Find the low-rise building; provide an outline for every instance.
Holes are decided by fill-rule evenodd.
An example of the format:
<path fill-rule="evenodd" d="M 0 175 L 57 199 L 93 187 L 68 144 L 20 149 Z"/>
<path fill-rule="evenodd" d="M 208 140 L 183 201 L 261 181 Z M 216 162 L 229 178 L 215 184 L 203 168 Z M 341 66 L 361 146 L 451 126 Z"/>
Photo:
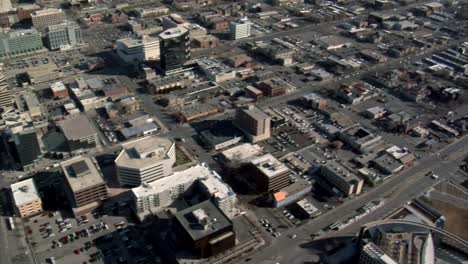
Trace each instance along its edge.
<path fill-rule="evenodd" d="M 202 105 L 194 105 L 181 110 L 176 114 L 176 118 L 181 122 L 191 122 L 191 121 L 207 117 L 208 116 L 216 114 L 220 112 L 220 108 L 217 106 L 213 104 L 204 104 Z"/>
<path fill-rule="evenodd" d="M 321 167 L 320 174 L 322 180 L 324 181 L 334 190 L 345 196 L 354 195 L 359 195 L 361 192 L 364 184 L 364 180 L 352 172 L 347 168 L 341 164 L 335 161 L 329 161 Z"/>
<path fill-rule="evenodd" d="M 10 186 L 13 195 L 13 199 L 15 204 L 16 211 L 19 217 L 24 218 L 32 216 L 42 212 L 43 210 L 42 205 L 42 201 L 33 179 L 32 178 L 26 180 L 15 183 Z"/>
<path fill-rule="evenodd" d="M 312 187 L 311 184 L 301 179 L 283 188 L 278 191 L 271 194 L 274 207 L 279 208 L 277 207 L 282 207 L 288 205 L 297 201 L 309 193 L 310 193 Z"/>
<path fill-rule="evenodd" d="M 201 70 L 211 81 L 220 82 L 228 81 L 234 79 L 236 75 L 235 71 L 225 64 L 213 58 L 207 57 L 201 58 L 196 60 L 198 65 Z"/>
<path fill-rule="evenodd" d="M 339 138 L 347 144 L 357 151 L 364 153 L 367 153 L 372 151 L 376 148 L 382 145 L 383 141 L 381 136 L 374 133 L 358 124 L 346 128 L 339 132 Z"/>
<path fill-rule="evenodd" d="M 67 141 L 68 150 L 71 152 L 82 152 L 88 149 L 96 147 L 98 140 L 97 132 L 90 123 L 89 119 L 84 115 L 81 114 L 59 122 L 59 127 L 62 133 Z"/>
<path fill-rule="evenodd" d="M 270 79 L 262 81 L 256 84 L 259 90 L 261 90 L 265 96 L 273 97 L 285 94 L 288 90 L 289 85 L 279 77 L 275 77 Z"/>

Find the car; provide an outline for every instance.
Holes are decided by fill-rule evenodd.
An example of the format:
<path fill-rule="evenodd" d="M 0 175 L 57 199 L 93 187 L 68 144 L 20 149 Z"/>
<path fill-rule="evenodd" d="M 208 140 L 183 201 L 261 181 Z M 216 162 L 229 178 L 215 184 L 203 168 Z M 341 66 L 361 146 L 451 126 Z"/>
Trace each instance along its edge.
<path fill-rule="evenodd" d="M 434 174 L 432 174 L 431 177 L 433 179 L 437 179 L 440 177 L 438 175 Z"/>

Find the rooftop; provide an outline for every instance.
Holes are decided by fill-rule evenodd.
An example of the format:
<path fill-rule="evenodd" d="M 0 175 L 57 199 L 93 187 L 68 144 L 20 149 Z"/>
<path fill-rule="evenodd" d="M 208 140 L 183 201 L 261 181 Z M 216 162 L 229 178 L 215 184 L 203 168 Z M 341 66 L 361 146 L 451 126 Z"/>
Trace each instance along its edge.
<path fill-rule="evenodd" d="M 27 203 L 40 198 L 36 187 L 32 178 L 19 182 L 15 183 L 10 186 L 12 191 L 15 203 L 15 204 L 19 205 Z"/>
<path fill-rule="evenodd" d="M 86 189 L 93 186 L 104 183 L 104 181 L 98 167 L 89 157 L 78 156 L 71 159 L 61 162 L 60 165 L 67 181 L 74 192 Z"/>
<path fill-rule="evenodd" d="M 183 35 L 189 32 L 188 31 L 188 30 L 182 27 L 174 27 L 176 28 L 171 28 L 166 30 L 159 35 L 160 38 L 163 39 L 169 39 L 182 36 Z"/>
<path fill-rule="evenodd" d="M 347 168 L 341 164 L 335 161 L 328 161 L 323 167 L 327 168 L 328 170 L 332 171 L 341 178 L 350 183 L 363 181 L 362 180 L 362 179 L 352 172 Z"/>
<path fill-rule="evenodd" d="M 251 160 L 251 164 L 252 164 L 265 175 L 270 178 L 276 176 L 276 175 L 288 172 L 289 170 L 286 166 L 272 155 L 269 153 L 255 159 Z"/>
<path fill-rule="evenodd" d="M 79 115 L 76 117 L 64 120 L 59 124 L 60 128 L 67 140 L 78 140 L 92 136 L 97 133 L 86 116 L 84 115 Z"/>
<path fill-rule="evenodd" d="M 196 241 L 225 228 L 232 226 L 232 222 L 209 200 L 203 202 L 183 210 L 175 214 L 175 217 L 188 233 L 194 241 Z"/>
<path fill-rule="evenodd" d="M 149 166 L 154 166 L 154 164 L 162 160 L 170 158 L 168 156 L 169 150 L 175 146 L 174 142 L 166 138 L 163 138 L 151 136 L 148 136 L 143 138 L 138 139 L 122 144 L 123 148 L 121 152 L 115 160 L 116 165 L 126 167 L 142 169 Z"/>
<path fill-rule="evenodd" d="M 222 154 L 226 160 L 230 161 L 234 160 L 238 160 L 242 161 L 261 155 L 263 151 L 261 147 L 258 145 L 253 145 L 249 143 L 245 143 L 240 145 L 226 150 L 222 152 Z"/>
<path fill-rule="evenodd" d="M 243 108 L 242 111 L 247 114 L 253 118 L 257 120 L 264 120 L 270 117 L 264 112 L 255 106 L 253 105 L 249 105 L 248 108 Z"/>

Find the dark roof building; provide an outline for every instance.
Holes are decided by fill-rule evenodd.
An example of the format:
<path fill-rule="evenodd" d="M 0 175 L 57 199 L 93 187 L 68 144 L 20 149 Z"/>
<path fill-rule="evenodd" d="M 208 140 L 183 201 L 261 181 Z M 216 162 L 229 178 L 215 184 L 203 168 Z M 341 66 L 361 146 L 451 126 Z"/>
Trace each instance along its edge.
<path fill-rule="evenodd" d="M 184 241 L 186 245 L 192 248 L 198 256 L 205 258 L 215 255 L 232 247 L 235 245 L 235 235 L 232 222 L 224 215 L 222 211 L 215 206 L 209 199 L 205 201 L 185 209 L 175 214 L 175 226 L 180 237 L 178 237 L 178 241 Z"/>

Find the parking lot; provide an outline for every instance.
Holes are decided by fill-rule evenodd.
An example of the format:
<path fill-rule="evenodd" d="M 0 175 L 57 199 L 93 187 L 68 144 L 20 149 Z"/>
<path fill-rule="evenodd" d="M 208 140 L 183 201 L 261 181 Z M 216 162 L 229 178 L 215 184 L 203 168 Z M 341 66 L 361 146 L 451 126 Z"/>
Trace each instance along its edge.
<path fill-rule="evenodd" d="M 60 213 L 39 216 L 31 219 L 26 224 L 26 230 L 37 260 L 41 263 L 92 263 L 98 261 L 98 251 L 93 241 L 97 238 L 115 231 L 120 226 L 126 226 L 127 222 L 124 217 L 116 216 L 104 216 L 96 220 L 92 215 L 87 215 L 83 217 L 79 217 L 75 219 L 62 217 Z"/>

